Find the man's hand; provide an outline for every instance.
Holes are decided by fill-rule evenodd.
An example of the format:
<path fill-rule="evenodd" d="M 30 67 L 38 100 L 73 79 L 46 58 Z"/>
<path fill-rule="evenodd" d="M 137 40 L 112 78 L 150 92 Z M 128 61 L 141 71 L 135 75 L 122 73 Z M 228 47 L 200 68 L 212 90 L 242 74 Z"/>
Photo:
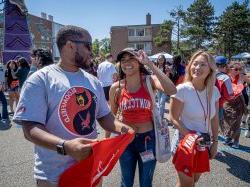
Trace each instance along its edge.
<path fill-rule="evenodd" d="M 121 134 L 127 133 L 134 134 L 135 132 L 135 131 L 132 127 L 126 126 L 128 127 L 123 126 L 121 129 Z M 130 142 L 130 143 L 134 140 L 135 136 L 133 136 L 133 137 Z"/>
<path fill-rule="evenodd" d="M 95 142 L 98 140 L 94 140 L 83 138 L 76 138 L 74 139 L 65 141 L 64 146 L 66 153 L 72 157 L 76 160 L 79 161 L 87 158 L 92 152 L 92 150 L 91 143 Z"/>
<path fill-rule="evenodd" d="M 128 133 L 128 132 L 132 134 L 133 133 L 135 132 L 133 128 L 128 126 L 122 126 L 121 129 L 121 134 L 123 134 Z"/>

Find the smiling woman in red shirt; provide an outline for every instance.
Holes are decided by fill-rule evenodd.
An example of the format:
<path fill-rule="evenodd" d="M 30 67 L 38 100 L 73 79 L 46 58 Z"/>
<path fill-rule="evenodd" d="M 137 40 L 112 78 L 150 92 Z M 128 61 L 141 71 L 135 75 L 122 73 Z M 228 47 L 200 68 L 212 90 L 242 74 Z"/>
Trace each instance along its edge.
<path fill-rule="evenodd" d="M 158 90 L 163 92 L 168 95 L 176 94 L 176 90 L 175 86 L 167 76 L 157 67 L 150 61 L 144 51 L 137 51 L 132 48 L 127 48 L 118 53 L 117 59 L 120 63 L 120 69 L 119 74 L 121 80 L 113 84 L 110 90 L 110 99 L 111 109 L 114 114 L 118 114 L 120 120 L 134 129 L 136 133 L 135 138 L 131 144 L 126 149 L 120 159 L 120 163 L 122 176 L 121 186 L 128 187 L 132 187 L 134 182 L 135 169 L 138 161 L 139 169 L 139 176 L 140 186 L 147 187 L 151 187 L 152 185 L 153 176 L 156 163 L 155 156 L 155 134 L 154 136 L 152 109 L 153 104 L 146 85 L 146 76 L 150 76 L 151 83 L 154 90 Z M 146 65 L 155 75 L 149 75 L 145 67 Z"/>

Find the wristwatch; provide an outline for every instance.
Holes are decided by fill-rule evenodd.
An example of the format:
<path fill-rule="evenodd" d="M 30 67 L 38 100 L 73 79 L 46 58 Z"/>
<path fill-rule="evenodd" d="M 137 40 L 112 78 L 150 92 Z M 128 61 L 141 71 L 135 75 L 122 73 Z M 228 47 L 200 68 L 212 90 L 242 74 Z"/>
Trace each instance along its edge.
<path fill-rule="evenodd" d="M 67 154 L 64 147 L 64 142 L 65 144 L 66 140 L 62 140 L 56 145 L 57 151 L 57 153 L 63 155 L 67 155 Z"/>

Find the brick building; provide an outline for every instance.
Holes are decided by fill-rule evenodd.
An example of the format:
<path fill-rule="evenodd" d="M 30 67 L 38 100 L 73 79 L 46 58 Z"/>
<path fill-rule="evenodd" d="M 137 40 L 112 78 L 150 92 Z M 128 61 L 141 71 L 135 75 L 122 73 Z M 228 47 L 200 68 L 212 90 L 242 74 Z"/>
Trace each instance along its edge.
<path fill-rule="evenodd" d="M 171 53 L 171 43 L 163 45 L 164 46 L 158 47 L 154 44 L 154 39 L 157 35 L 160 30 L 160 24 L 151 24 L 151 15 L 148 13 L 146 16 L 146 24 L 144 25 L 138 25 L 116 26 L 112 26 L 111 29 L 111 53 L 116 57 L 118 53 L 118 52 L 127 47 L 131 47 L 145 50 L 148 55 L 152 55 L 163 51 L 166 52 Z M 171 33 L 169 37 L 171 38 Z"/>

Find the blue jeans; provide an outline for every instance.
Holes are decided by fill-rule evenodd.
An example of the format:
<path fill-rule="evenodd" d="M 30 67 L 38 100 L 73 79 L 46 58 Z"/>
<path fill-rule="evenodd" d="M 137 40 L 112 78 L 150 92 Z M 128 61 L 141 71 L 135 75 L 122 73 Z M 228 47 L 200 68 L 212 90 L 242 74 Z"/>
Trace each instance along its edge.
<path fill-rule="evenodd" d="M 145 133 L 135 134 L 135 139 L 130 143 L 120 158 L 120 164 L 122 177 L 121 182 L 121 187 L 132 187 L 134 183 L 134 179 L 137 162 L 138 162 L 139 174 L 139 178 L 140 186 L 143 187 L 152 187 L 152 184 L 153 176 L 156 164 L 156 159 L 149 161 L 143 163 L 141 157 L 140 158 L 140 153 L 146 151 L 146 149 L 148 150 L 152 150 L 155 157 L 155 137 L 154 130 L 150 131 Z"/>
<path fill-rule="evenodd" d="M 158 104 L 157 103 L 160 114 L 162 120 L 163 119 L 165 110 L 165 104 L 168 99 L 169 99 L 169 95 L 168 97 L 164 92 L 159 91 L 157 92 Z"/>
<path fill-rule="evenodd" d="M 7 107 L 7 101 L 5 96 L 3 92 L 4 91 L 0 91 L 0 101 L 2 104 L 2 116 L 1 114 L 2 118 L 3 119 L 9 119 Z"/>

